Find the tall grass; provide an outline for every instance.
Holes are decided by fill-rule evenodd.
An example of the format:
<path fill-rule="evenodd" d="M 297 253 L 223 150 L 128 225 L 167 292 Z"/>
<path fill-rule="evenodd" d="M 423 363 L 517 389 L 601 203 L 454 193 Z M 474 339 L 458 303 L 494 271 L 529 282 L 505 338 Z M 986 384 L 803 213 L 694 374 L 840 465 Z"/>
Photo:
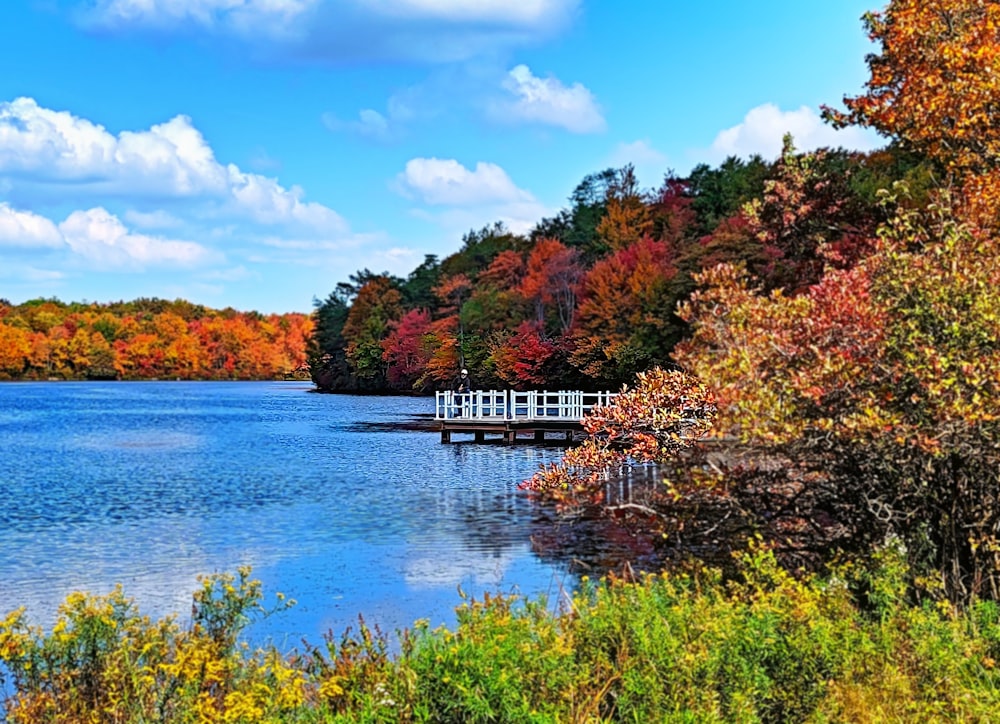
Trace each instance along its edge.
<path fill-rule="evenodd" d="M 648 575 L 636 581 L 586 581 L 567 608 L 554 613 L 545 601 L 498 595 L 462 603 L 455 628 L 431 628 L 422 621 L 403 634 L 398 654 L 390 654 L 386 636 L 362 623 L 357 630 L 287 653 L 268 647 L 251 650 L 239 636 L 253 616 L 266 614 L 259 583 L 249 578 L 249 570 L 205 579 L 195 595 L 192 621 L 182 627 L 174 618 L 153 621 L 140 615 L 120 589 L 102 597 L 74 594 L 67 599 L 51 632 L 27 626 L 23 611 L 15 611 L 0 622 L 0 658 L 7 666 L 5 715 L 12 724 L 54 722 L 818 722 L 992 721 L 1000 709 L 1000 608 L 993 602 L 980 602 L 961 612 L 931 599 L 918 605 L 907 600 L 907 574 L 900 553 L 889 547 L 866 565 L 846 565 L 824 577 L 796 577 L 781 569 L 766 549 L 751 550 L 742 559 L 737 580 L 724 581 L 718 571 Z"/>

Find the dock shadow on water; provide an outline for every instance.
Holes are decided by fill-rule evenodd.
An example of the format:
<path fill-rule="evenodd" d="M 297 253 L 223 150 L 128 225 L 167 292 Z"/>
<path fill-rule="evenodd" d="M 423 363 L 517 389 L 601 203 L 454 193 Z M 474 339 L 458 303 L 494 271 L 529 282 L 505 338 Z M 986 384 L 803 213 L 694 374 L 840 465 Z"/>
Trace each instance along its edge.
<path fill-rule="evenodd" d="M 299 604 L 255 626 L 250 634 L 289 646 L 355 625 L 359 614 L 389 633 L 425 618 L 436 624 L 453 622 L 459 588 L 476 597 L 486 591 L 555 597 L 575 584 L 574 556 L 541 556 L 531 545 L 540 530 L 539 510 L 516 485 L 562 454 L 558 446 L 440 443 L 433 422 L 433 402 L 426 399 L 312 395 L 302 383 L 91 382 L 0 384 L 0 478 L 5 484 L 5 505 L 0 507 L 0 573 L 5 611 L 24 604 L 32 621 L 47 628 L 68 592 L 106 593 L 118 582 L 148 615 L 187 614 L 198 576 L 250 564 L 268 596 L 280 591 Z"/>

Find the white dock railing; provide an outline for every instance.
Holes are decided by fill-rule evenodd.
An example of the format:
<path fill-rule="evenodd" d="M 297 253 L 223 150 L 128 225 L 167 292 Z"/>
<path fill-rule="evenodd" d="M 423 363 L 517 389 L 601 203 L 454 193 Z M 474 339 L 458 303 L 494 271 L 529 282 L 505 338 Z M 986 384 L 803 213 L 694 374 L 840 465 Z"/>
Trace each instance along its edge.
<path fill-rule="evenodd" d="M 609 404 L 617 394 L 609 391 L 590 393 L 578 391 L 547 391 L 479 390 L 468 393 L 457 393 L 450 391 L 436 392 L 435 420 L 527 421 L 542 420 L 555 421 L 579 421 L 595 406 Z"/>

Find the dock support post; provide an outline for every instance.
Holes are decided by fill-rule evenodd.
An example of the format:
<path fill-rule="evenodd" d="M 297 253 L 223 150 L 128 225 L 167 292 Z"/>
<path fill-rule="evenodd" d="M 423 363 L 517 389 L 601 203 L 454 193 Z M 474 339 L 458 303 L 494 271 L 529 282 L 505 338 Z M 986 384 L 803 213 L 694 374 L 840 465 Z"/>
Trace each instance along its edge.
<path fill-rule="evenodd" d="M 534 442 L 544 442 L 545 438 L 545 430 L 534 430 Z"/>
<path fill-rule="evenodd" d="M 441 444 L 451 443 L 451 431 L 446 429 L 441 429 Z"/>
<path fill-rule="evenodd" d="M 509 429 L 504 432 L 504 439 L 507 444 L 514 444 L 516 441 L 516 430 L 512 429 Z"/>
<path fill-rule="evenodd" d="M 480 443 L 485 441 L 485 431 L 475 431 L 475 442 Z"/>

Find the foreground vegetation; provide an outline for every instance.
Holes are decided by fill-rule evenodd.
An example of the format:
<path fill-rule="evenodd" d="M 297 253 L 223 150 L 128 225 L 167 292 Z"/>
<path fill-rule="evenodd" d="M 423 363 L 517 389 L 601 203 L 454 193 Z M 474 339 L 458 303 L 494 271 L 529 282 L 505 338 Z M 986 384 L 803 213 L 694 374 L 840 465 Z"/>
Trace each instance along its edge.
<path fill-rule="evenodd" d="M 431 629 L 419 621 L 392 655 L 387 637 L 362 625 L 359 632 L 287 654 L 270 647 L 251 650 L 239 638 L 245 624 L 263 612 L 261 588 L 246 571 L 206 579 L 194 598 L 193 621 L 184 627 L 172 618 L 156 621 L 143 617 L 119 589 L 104 597 L 70 595 L 53 630 L 48 635 L 26 626 L 22 612 L 13 612 L 0 625 L 0 658 L 9 668 L 6 705 L 8 722 L 364 722 L 943 721 L 988 721 L 1000 707 L 1000 608 L 993 602 L 979 602 L 960 613 L 945 602 L 907 600 L 904 556 L 890 545 L 867 568 L 843 564 L 823 578 L 791 576 L 760 546 L 743 555 L 730 578 L 710 569 L 585 585 L 559 612 L 544 603 L 499 595 L 460 605 L 455 629 Z"/>

